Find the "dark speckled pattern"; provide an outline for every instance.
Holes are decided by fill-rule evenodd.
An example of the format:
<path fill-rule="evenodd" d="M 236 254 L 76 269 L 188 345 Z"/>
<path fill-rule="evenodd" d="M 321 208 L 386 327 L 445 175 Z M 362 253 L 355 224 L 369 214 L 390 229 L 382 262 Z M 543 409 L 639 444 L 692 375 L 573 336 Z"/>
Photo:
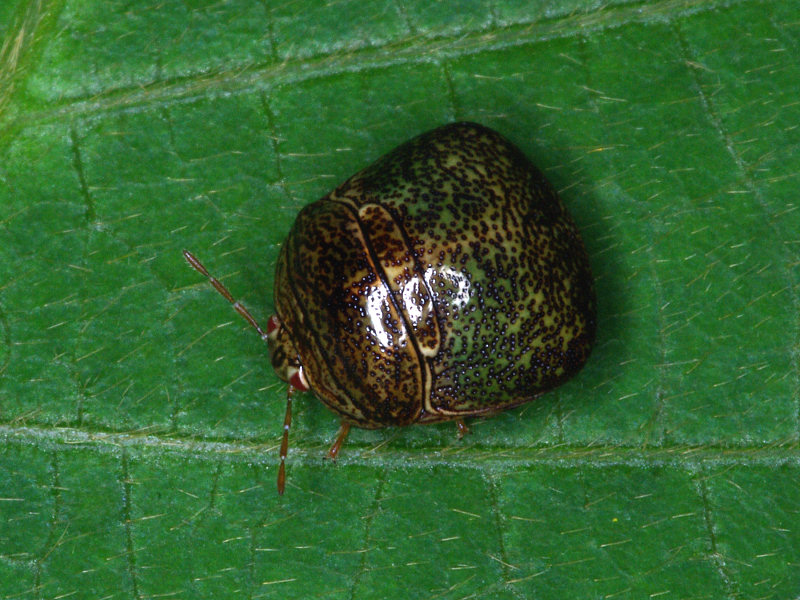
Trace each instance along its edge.
<path fill-rule="evenodd" d="M 357 426 L 369 428 L 437 421 L 496 412 L 525 402 L 569 379 L 585 364 L 595 337 L 596 312 L 592 278 L 584 246 L 573 223 L 550 184 L 516 147 L 491 129 L 472 123 L 454 123 L 423 134 L 389 153 L 326 196 L 302 210 L 281 251 L 277 269 L 275 295 L 277 314 L 290 335 L 278 337 L 286 344 L 293 339 L 295 348 L 285 349 L 288 355 L 299 355 L 311 388 L 329 407 Z"/>

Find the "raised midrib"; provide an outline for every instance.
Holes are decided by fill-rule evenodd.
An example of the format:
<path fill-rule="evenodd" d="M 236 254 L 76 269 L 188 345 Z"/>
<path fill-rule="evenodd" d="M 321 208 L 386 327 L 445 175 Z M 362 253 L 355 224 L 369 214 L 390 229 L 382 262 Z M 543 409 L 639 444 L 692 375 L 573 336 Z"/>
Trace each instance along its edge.
<path fill-rule="evenodd" d="M 456 468 L 503 470 L 536 465 L 566 468 L 582 466 L 603 467 L 623 466 L 647 468 L 662 466 L 670 466 L 693 470 L 705 466 L 746 465 L 774 466 L 787 464 L 800 465 L 800 448 L 795 440 L 762 445 L 667 445 L 656 447 L 621 445 L 583 445 L 567 444 L 518 447 L 508 446 L 483 446 L 475 433 L 460 442 L 454 434 L 452 443 L 399 449 L 385 445 L 399 430 L 392 430 L 377 446 L 349 443 L 341 452 L 338 464 L 343 467 L 350 465 L 378 467 L 427 468 L 440 464 Z M 107 454 L 116 454 L 124 450 L 131 454 L 189 456 L 202 460 L 266 464 L 277 463 L 278 440 L 260 443 L 256 441 L 229 441 L 137 433 L 94 432 L 68 427 L 16 427 L 5 425 L 0 427 L 0 437 L 7 446 L 35 446 L 41 450 L 63 452 L 86 450 Z M 303 464 L 321 464 L 327 445 L 300 446 L 294 443 L 288 461 Z"/>

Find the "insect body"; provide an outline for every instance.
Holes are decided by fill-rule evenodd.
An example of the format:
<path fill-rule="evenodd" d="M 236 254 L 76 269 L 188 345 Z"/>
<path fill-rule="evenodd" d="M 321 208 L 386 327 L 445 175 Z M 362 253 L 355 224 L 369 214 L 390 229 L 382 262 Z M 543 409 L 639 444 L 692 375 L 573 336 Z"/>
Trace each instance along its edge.
<path fill-rule="evenodd" d="M 351 425 L 367 429 L 454 420 L 463 428 L 463 417 L 492 414 L 527 402 L 568 379 L 585 364 L 595 337 L 596 305 L 588 258 L 575 225 L 552 187 L 519 149 L 493 130 L 473 123 L 453 123 L 416 137 L 383 157 L 301 211 L 280 252 L 276 270 L 274 298 L 276 311 L 265 333 L 237 302 L 233 305 L 267 338 L 273 368 L 291 389 L 310 389 L 342 419 L 342 430 L 330 454 L 334 456 Z M 212 277 L 212 283 L 233 303 L 231 296 Z M 208 277 L 208 273 L 187 253 L 189 261 Z"/>

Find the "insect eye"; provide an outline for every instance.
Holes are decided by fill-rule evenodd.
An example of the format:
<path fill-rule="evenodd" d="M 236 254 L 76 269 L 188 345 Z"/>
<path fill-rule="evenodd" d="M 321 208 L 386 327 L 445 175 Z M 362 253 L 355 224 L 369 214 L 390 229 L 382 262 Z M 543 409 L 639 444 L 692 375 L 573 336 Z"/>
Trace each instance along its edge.
<path fill-rule="evenodd" d="M 280 322 L 276 315 L 273 315 L 269 317 L 267 324 L 267 333 L 270 334 L 277 330 L 280 326 Z"/>

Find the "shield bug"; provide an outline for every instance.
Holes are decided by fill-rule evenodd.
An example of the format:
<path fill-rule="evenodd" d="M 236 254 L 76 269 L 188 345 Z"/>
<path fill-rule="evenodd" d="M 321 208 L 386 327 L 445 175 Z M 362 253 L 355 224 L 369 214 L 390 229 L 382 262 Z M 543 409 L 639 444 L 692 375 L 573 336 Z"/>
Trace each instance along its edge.
<path fill-rule="evenodd" d="M 275 312 L 264 331 L 246 309 L 187 251 L 184 255 L 267 341 L 271 362 L 278 376 L 289 384 L 278 483 L 279 493 L 283 493 L 293 390 L 310 390 L 341 419 L 341 428 L 328 456 L 335 457 L 351 425 L 369 429 L 453 420 L 464 433 L 464 417 L 488 415 L 528 402 L 572 377 L 587 362 L 596 332 L 596 303 L 588 257 L 575 224 L 543 174 L 509 140 L 483 125 L 463 122 L 442 126 L 408 141 L 353 176 L 324 197 L 301 210 L 280 252 L 276 269 L 274 297 Z"/>

